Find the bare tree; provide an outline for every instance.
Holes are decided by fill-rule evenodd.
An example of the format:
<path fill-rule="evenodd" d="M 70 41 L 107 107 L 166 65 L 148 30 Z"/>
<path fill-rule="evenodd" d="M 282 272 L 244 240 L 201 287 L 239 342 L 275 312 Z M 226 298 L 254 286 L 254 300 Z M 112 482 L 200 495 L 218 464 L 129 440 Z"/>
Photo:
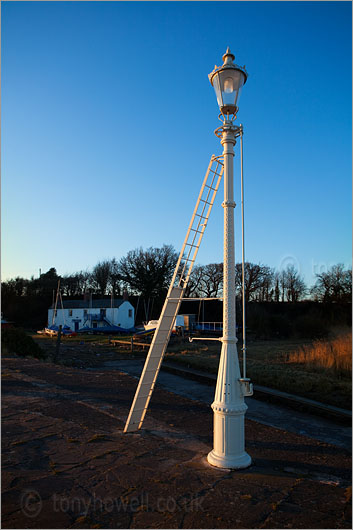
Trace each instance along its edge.
<path fill-rule="evenodd" d="M 352 269 L 345 270 L 343 264 L 338 264 L 333 266 L 326 272 L 320 274 L 316 274 L 317 279 L 315 284 L 311 291 L 311 292 L 316 300 L 328 302 L 350 302 L 352 295 Z"/>
<path fill-rule="evenodd" d="M 280 276 L 279 272 L 275 272 L 274 277 L 274 300 L 275 302 L 279 302 L 280 298 Z"/>
<path fill-rule="evenodd" d="M 107 287 L 110 279 L 111 267 L 111 262 L 107 260 L 103 260 L 105 261 L 98 262 L 93 269 L 91 275 L 91 282 L 94 289 L 96 289 L 103 297 L 106 293 Z"/>
<path fill-rule="evenodd" d="M 221 295 L 223 286 L 223 263 L 212 263 L 201 267 L 201 276 L 198 289 L 201 295 L 205 297 L 217 297 Z"/>
<path fill-rule="evenodd" d="M 81 271 L 76 273 L 68 274 L 64 275 L 61 280 L 61 284 L 60 284 L 63 294 L 67 296 L 78 296 L 83 295 L 86 290 L 88 286 L 91 274 L 87 271 Z"/>
<path fill-rule="evenodd" d="M 121 277 L 119 264 L 115 258 L 113 258 L 110 263 L 110 270 L 109 285 L 111 289 L 114 296 L 122 294 L 121 293 L 121 282 L 120 277 Z"/>
<path fill-rule="evenodd" d="M 126 257 L 121 258 L 119 265 L 119 274 L 122 281 L 129 286 L 131 290 L 147 299 L 154 296 L 159 297 L 169 286 L 178 258 L 177 254 L 171 245 L 163 245 L 162 249 L 150 247 L 146 251 L 141 248 L 129 251 Z"/>
<path fill-rule="evenodd" d="M 197 297 L 201 294 L 199 289 L 202 278 L 203 270 L 203 266 L 199 265 L 195 266 L 194 266 L 190 275 L 188 283 L 185 292 L 185 297 L 193 297 L 193 296 Z"/>
<path fill-rule="evenodd" d="M 304 296 L 306 292 L 306 286 L 304 281 L 297 270 L 294 265 L 288 265 L 284 272 L 285 284 L 287 300 L 291 302 L 296 302 Z"/>
<path fill-rule="evenodd" d="M 281 301 L 284 302 L 285 302 L 286 284 L 287 280 L 286 279 L 286 274 L 284 269 L 283 269 L 278 272 L 279 284 L 279 285 L 281 292 Z"/>
<path fill-rule="evenodd" d="M 258 291 L 258 295 L 257 299 L 260 301 L 264 301 L 268 302 L 272 300 L 274 292 L 273 286 L 274 280 L 274 270 L 268 266 L 262 265 L 262 279 L 261 286 Z"/>
<path fill-rule="evenodd" d="M 262 291 L 267 292 L 270 288 L 270 284 L 273 273 L 272 269 L 266 266 L 245 261 L 244 266 L 245 301 L 260 299 Z M 236 266 L 236 287 L 239 296 L 242 296 L 242 264 L 238 263 Z"/>

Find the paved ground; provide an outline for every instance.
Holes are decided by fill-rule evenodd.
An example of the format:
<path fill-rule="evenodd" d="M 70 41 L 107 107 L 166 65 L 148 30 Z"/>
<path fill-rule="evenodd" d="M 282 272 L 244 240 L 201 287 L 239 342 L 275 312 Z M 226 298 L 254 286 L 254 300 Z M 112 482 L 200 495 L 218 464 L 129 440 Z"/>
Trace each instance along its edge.
<path fill-rule="evenodd" d="M 246 417 L 267 425 L 282 429 L 298 434 L 303 434 L 319 440 L 351 450 L 352 446 L 352 430 L 350 425 L 343 425 L 325 418 L 276 404 L 270 403 L 256 399 L 256 392 L 254 397 L 245 398 L 248 406 Z M 213 385 L 204 384 L 169 373 L 162 370 L 158 376 L 158 385 L 169 391 L 210 405 L 213 401 L 215 389 Z M 144 359 L 106 361 L 103 366 L 109 369 L 115 368 L 139 378 L 144 364 Z"/>
<path fill-rule="evenodd" d="M 2 417 L 3 471 L 2 528 L 351 528 L 350 455 L 346 449 L 250 420 L 246 421 L 247 452 L 253 457 L 253 466 L 242 471 L 225 471 L 210 467 L 205 458 L 212 445 L 212 412 L 208 405 L 156 388 L 143 430 L 138 433 L 124 435 L 122 431 L 136 387 L 136 379 L 124 373 L 115 371 L 89 371 L 26 359 L 11 358 L 2 360 Z"/>

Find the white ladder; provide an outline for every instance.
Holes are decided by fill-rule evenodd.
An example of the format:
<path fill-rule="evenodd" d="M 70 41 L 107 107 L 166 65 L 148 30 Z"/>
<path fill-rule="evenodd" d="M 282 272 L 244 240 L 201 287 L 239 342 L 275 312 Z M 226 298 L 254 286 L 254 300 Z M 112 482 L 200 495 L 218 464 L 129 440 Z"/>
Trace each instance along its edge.
<path fill-rule="evenodd" d="M 163 308 L 160 317 L 145 363 L 125 427 L 123 432 L 132 432 L 141 428 L 157 378 L 160 368 L 180 306 L 202 239 L 223 173 L 223 157 L 212 155 L 200 192 L 178 260 Z"/>

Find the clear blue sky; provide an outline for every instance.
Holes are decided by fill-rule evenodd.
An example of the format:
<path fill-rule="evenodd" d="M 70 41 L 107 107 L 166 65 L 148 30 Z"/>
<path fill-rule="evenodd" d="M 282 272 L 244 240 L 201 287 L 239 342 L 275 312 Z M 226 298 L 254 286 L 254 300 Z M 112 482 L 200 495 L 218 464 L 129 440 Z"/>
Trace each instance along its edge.
<path fill-rule="evenodd" d="M 223 151 L 212 131 L 219 126 L 217 101 L 207 77 L 229 45 L 239 65 L 245 64 L 250 75 L 239 100 L 238 121 L 244 124 L 244 153 L 246 204 L 246 259 L 278 268 L 294 261 L 308 284 L 315 282 L 314 273 L 338 262 L 351 265 L 351 2 L 2 2 L 2 6 L 2 279 L 18 276 L 29 277 L 56 266 L 59 275 L 93 267 L 101 259 L 124 256 L 130 249 L 171 244 L 180 249 L 211 154 Z M 221 262 L 223 253 L 222 232 L 223 228 L 222 189 L 215 205 L 199 254 L 199 263 Z M 237 147 L 235 184 L 236 198 L 237 261 L 240 261 L 240 210 L 239 151 Z"/>

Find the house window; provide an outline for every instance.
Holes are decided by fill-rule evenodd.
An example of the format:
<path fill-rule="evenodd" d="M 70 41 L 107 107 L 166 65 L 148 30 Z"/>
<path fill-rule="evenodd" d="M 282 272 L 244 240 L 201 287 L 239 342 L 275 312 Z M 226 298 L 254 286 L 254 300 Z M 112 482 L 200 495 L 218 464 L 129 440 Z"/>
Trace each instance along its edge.
<path fill-rule="evenodd" d="M 57 310 L 54 310 L 54 315 L 56 318 L 57 314 Z"/>
<path fill-rule="evenodd" d="M 87 317 L 87 309 L 84 309 L 84 317 Z"/>
<path fill-rule="evenodd" d="M 128 312 L 128 317 L 131 318 L 132 318 L 132 309 L 129 309 Z"/>
<path fill-rule="evenodd" d="M 73 311 L 71 310 L 69 310 L 69 316 L 72 317 Z"/>
<path fill-rule="evenodd" d="M 95 328 L 97 328 L 97 322 L 93 322 L 93 323 L 92 327 Z"/>
<path fill-rule="evenodd" d="M 106 309 L 100 309 L 100 315 L 103 317 L 107 316 L 106 315 Z"/>

